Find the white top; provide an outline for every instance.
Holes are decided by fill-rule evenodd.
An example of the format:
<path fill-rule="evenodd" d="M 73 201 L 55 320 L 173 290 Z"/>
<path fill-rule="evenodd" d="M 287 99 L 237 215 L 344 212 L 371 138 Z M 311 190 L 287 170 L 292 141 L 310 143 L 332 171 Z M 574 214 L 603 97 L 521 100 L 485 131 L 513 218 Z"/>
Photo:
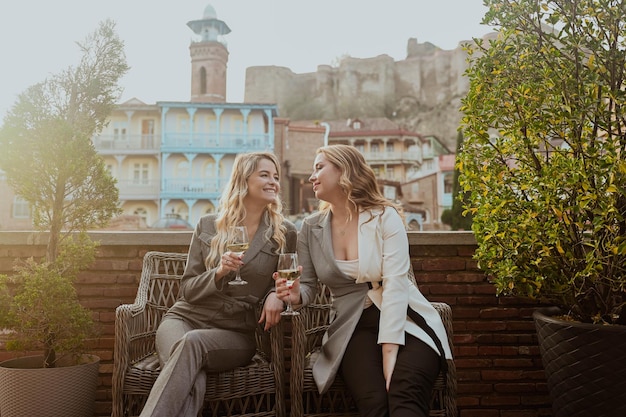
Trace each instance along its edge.
<path fill-rule="evenodd" d="M 359 261 L 358 259 L 352 260 L 337 260 L 336 258 L 337 265 L 341 272 L 355 280 L 358 276 Z M 364 304 L 364 309 L 369 307 L 374 303 L 369 296 L 366 296 Z"/>

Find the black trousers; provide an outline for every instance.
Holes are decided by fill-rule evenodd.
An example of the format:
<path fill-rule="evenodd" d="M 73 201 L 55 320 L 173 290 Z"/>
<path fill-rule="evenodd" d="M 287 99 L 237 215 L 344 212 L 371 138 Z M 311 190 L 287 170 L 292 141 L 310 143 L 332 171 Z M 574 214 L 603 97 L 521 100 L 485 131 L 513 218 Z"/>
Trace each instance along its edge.
<path fill-rule="evenodd" d="M 382 349 L 377 343 L 380 312 L 374 305 L 365 309 L 348 345 L 342 361 L 340 371 L 357 405 L 360 415 L 364 417 L 427 417 L 429 413 L 429 406 L 432 388 L 440 369 L 440 359 L 438 354 L 429 346 L 407 332 L 405 346 L 400 346 L 396 363 L 391 380 L 389 392 L 387 392 L 382 367 Z"/>

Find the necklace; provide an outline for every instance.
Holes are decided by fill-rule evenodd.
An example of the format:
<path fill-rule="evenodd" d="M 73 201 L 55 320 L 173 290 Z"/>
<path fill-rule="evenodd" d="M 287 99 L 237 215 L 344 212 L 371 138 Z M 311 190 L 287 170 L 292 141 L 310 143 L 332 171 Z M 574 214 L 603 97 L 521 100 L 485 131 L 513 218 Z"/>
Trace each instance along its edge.
<path fill-rule="evenodd" d="M 338 232 L 340 236 L 345 236 L 347 230 L 352 222 L 347 219 L 346 220 L 346 221 L 337 223 L 337 226 L 340 224 L 344 227 L 341 228 L 337 227 L 337 229 Z"/>

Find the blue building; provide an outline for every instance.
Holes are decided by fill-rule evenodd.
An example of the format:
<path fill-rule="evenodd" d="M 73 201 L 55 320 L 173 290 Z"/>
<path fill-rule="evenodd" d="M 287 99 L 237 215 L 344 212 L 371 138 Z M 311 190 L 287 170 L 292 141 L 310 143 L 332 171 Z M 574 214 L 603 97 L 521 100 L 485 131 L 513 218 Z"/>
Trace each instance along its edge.
<path fill-rule="evenodd" d="M 192 68 L 191 97 L 189 102 L 160 101 L 155 104 L 147 104 L 135 98 L 119 105 L 110 116 L 110 122 L 100 135 L 93 139 L 95 147 L 103 157 L 108 168 L 118 182 L 121 206 L 125 215 L 139 216 L 148 226 L 167 216 L 176 216 L 194 225 L 202 215 L 215 211 L 222 191 L 230 175 L 235 156 L 239 153 L 253 151 L 274 151 L 274 121 L 278 110 L 275 104 L 225 103 L 228 50 L 222 37 L 231 31 L 225 23 L 218 19 L 213 6 L 207 6 L 202 19 L 190 21 L 187 25 L 196 35 L 189 48 Z"/>

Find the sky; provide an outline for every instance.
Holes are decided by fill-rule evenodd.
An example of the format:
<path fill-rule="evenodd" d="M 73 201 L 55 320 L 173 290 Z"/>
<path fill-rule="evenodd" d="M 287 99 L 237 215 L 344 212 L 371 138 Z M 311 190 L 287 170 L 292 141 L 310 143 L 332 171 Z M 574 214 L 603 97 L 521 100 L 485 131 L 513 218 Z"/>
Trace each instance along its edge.
<path fill-rule="evenodd" d="M 148 104 L 164 101 L 189 101 L 191 72 L 189 45 L 195 34 L 186 25 L 188 21 L 202 19 L 206 5 L 214 6 L 218 18 L 230 27 L 231 33 L 224 37 L 230 53 L 227 74 L 227 102 L 242 102 L 244 98 L 245 72 L 248 67 L 269 65 L 284 66 L 296 73 L 316 72 L 318 65 L 333 65 L 345 54 L 356 58 L 368 58 L 386 54 L 397 60 L 405 60 L 408 38 L 415 38 L 420 42 L 430 42 L 445 50 L 455 49 L 460 42 L 485 35 L 492 29 L 480 23 L 487 9 L 481 0 L 107 0 L 1 0 L 0 8 L 0 121 L 15 102 L 18 95 L 30 86 L 79 62 L 80 52 L 76 44 L 95 30 L 100 22 L 108 18 L 115 21 L 117 34 L 124 41 L 127 61 L 131 68 L 121 82 L 124 91 L 119 102 L 137 98 Z"/>

